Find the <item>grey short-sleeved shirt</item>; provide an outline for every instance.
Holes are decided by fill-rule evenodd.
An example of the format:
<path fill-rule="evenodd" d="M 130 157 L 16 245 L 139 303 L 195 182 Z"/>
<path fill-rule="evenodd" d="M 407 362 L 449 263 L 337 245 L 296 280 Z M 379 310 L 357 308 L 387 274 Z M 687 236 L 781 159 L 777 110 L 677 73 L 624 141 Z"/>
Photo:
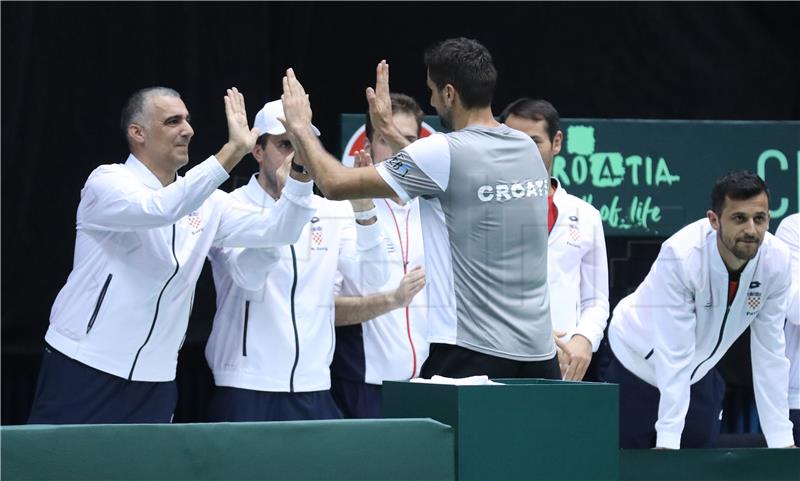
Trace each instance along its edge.
<path fill-rule="evenodd" d="M 536 144 L 527 136 L 502 124 L 495 128 L 472 126 L 447 134 L 437 134 L 418 140 L 378 166 L 379 174 L 403 200 L 421 197 L 420 210 L 424 242 L 429 306 L 429 341 L 456 345 L 494 356 L 523 361 L 549 360 L 556 354 L 552 336 L 547 278 L 547 250 L 548 176 Z"/>

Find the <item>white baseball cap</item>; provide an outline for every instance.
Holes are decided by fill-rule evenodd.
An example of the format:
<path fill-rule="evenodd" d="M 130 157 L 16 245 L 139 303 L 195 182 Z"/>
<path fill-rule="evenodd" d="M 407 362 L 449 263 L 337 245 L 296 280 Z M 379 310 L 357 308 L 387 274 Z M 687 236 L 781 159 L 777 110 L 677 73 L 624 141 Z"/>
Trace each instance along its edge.
<path fill-rule="evenodd" d="M 274 135 L 284 134 L 286 131 L 283 125 L 278 119 L 278 117 L 284 117 L 282 101 L 279 99 L 266 103 L 264 106 L 256 115 L 252 126 L 259 128 L 259 135 L 267 134 Z M 320 135 L 320 131 L 312 123 L 311 128 L 318 137 Z"/>

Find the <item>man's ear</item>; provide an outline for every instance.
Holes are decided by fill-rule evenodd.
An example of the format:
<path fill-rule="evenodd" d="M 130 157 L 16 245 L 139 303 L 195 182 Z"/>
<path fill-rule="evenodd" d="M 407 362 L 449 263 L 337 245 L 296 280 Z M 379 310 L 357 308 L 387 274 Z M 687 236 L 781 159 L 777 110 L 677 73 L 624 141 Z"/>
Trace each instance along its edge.
<path fill-rule="evenodd" d="M 371 144 L 368 137 L 365 136 L 364 140 L 363 149 L 371 154 Z"/>
<path fill-rule="evenodd" d="M 442 92 L 443 98 L 446 102 L 448 107 L 452 106 L 456 102 L 457 92 L 453 85 L 448 83 L 444 87 Z"/>
<path fill-rule="evenodd" d="M 719 228 L 719 219 L 716 213 L 712 210 L 708 210 L 706 214 L 709 221 L 711 225 L 714 230 L 718 230 Z"/>
<path fill-rule="evenodd" d="M 560 129 L 555 135 L 553 139 L 552 146 L 553 154 L 556 155 L 560 153 L 562 147 L 563 135 L 562 131 Z"/>
<path fill-rule="evenodd" d="M 264 147 L 257 142 L 256 142 L 251 150 L 252 155 L 258 163 L 260 165 L 262 162 L 264 158 Z"/>
<path fill-rule="evenodd" d="M 144 143 L 145 139 L 145 135 L 144 128 L 138 124 L 132 123 L 128 125 L 127 130 L 128 138 L 134 143 L 139 144 Z"/>

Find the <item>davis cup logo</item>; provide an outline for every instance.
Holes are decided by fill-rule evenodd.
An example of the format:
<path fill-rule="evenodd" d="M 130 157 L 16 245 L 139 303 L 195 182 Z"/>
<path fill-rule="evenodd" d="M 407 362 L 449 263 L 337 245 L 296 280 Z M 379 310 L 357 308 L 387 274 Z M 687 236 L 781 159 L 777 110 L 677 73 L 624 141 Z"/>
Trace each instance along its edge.
<path fill-rule="evenodd" d="M 348 167 L 352 167 L 354 163 L 355 152 L 364 148 L 366 136 L 365 133 L 365 126 L 361 125 L 349 139 L 342 155 L 342 164 Z M 422 122 L 419 138 L 424 138 L 436 132 L 431 126 L 424 122 Z"/>

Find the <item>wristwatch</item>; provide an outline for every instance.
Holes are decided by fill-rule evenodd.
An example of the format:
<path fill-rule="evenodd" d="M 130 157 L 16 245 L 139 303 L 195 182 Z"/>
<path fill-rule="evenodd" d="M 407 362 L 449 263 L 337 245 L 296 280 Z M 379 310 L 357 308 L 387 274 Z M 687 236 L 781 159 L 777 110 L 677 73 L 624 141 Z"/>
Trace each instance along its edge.
<path fill-rule="evenodd" d="M 309 174 L 305 167 L 298 164 L 293 160 L 291 162 L 291 168 L 296 172 L 300 173 L 304 175 L 309 175 Z"/>

